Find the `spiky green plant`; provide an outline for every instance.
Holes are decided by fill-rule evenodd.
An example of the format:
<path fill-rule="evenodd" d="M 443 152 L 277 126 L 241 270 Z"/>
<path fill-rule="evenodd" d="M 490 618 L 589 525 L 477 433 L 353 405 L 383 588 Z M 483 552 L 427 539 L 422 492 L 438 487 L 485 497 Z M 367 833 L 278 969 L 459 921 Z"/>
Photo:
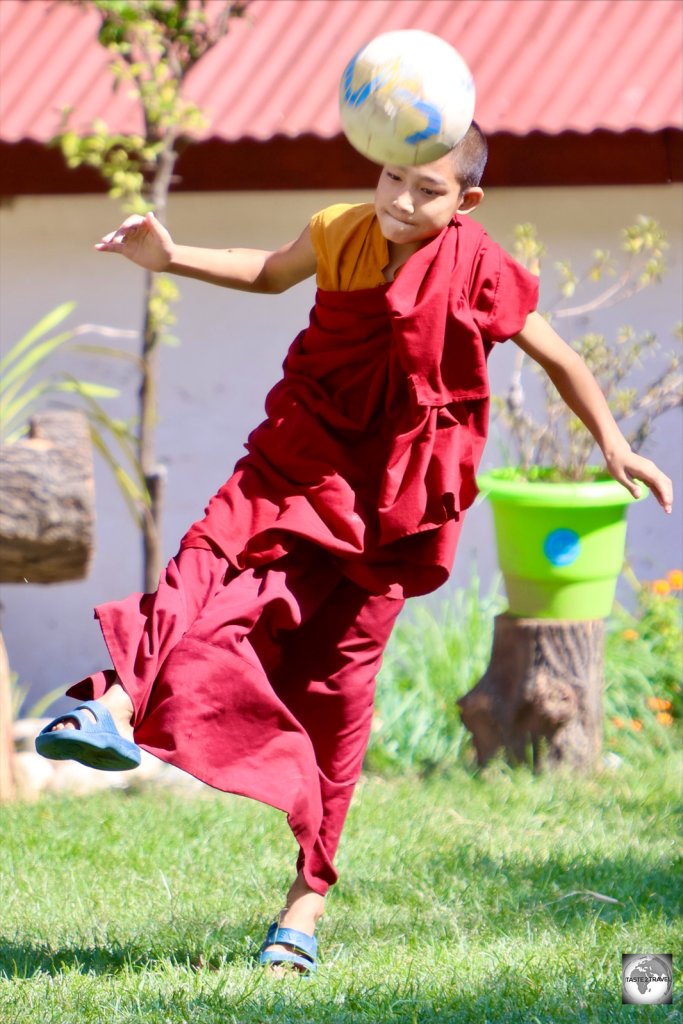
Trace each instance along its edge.
<path fill-rule="evenodd" d="M 424 774 L 450 769 L 461 760 L 468 735 L 455 702 L 477 682 L 488 662 L 495 615 L 503 610 L 504 603 L 498 579 L 494 580 L 488 592 L 482 595 L 479 580 L 474 574 L 468 587 L 456 590 L 435 614 L 427 605 L 416 604 L 397 625 L 391 637 L 377 682 L 376 710 L 366 764 L 369 769 L 383 772 L 414 771 Z"/>
<path fill-rule="evenodd" d="M 134 438 L 129 424 L 108 414 L 100 401 L 118 397 L 118 389 L 98 381 L 82 380 L 63 370 L 52 370 L 49 359 L 59 351 L 95 355 L 104 359 L 122 359 L 137 363 L 139 358 L 121 348 L 105 344 L 77 340 L 94 336 L 107 339 L 130 337 L 137 333 L 89 324 L 62 327 L 75 308 L 75 302 L 69 301 L 57 306 L 40 319 L 24 336 L 11 346 L 0 362 L 0 443 L 6 445 L 14 443 L 28 432 L 31 415 L 50 401 L 62 396 L 72 405 L 76 401 L 87 417 L 93 444 L 113 472 L 123 497 L 135 518 L 139 523 L 139 505 L 147 501 L 146 490 L 133 447 Z"/>

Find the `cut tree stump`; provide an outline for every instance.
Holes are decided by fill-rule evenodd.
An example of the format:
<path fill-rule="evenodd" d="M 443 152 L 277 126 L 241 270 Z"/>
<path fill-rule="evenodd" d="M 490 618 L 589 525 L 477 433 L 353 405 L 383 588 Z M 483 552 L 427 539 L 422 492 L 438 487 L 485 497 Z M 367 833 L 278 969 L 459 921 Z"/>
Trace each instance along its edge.
<path fill-rule="evenodd" d="M 86 417 L 79 411 L 61 410 L 37 414 L 32 420 L 28 438 L 0 446 L 0 583 L 50 583 L 81 579 L 86 575 L 92 555 L 95 517 L 93 465 L 90 433 Z M 0 633 L 0 803 L 15 798 L 13 757 L 11 677 L 4 644 Z"/>
<path fill-rule="evenodd" d="M 484 676 L 458 703 L 463 723 L 471 731 L 479 765 L 484 765 L 503 747 L 509 763 L 516 764 L 528 761 L 527 746 L 531 745 L 534 770 L 564 765 L 575 770 L 590 771 L 601 753 L 604 632 L 604 620 L 573 621 L 517 618 L 505 613 L 495 618 L 491 660 Z"/>
<path fill-rule="evenodd" d="M 89 428 L 85 416 L 77 411 L 52 411 L 35 415 L 28 438 L 0 446 L 0 582 L 53 583 L 80 579 L 86 576 L 93 549 L 95 511 L 92 452 Z"/>

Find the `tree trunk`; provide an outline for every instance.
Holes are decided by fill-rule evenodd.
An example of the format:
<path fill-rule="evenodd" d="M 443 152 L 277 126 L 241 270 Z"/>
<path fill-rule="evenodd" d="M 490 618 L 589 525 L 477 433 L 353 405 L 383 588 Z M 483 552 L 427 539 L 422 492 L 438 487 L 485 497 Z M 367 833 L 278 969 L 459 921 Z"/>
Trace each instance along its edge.
<path fill-rule="evenodd" d="M 149 271 L 146 276 L 143 339 L 141 358 L 142 370 L 139 394 L 139 418 L 138 457 L 151 502 L 143 511 L 142 522 L 143 557 L 143 590 L 153 592 L 157 587 L 163 561 L 162 522 L 166 476 L 164 467 L 157 463 L 156 455 L 155 435 L 158 413 L 159 346 L 163 336 L 158 315 L 153 312 L 154 305 L 164 304 L 155 293 L 155 277 Z M 175 148 L 175 130 L 172 126 L 167 129 L 164 147 L 159 157 L 146 198 L 151 200 L 157 219 L 165 225 L 168 196 L 177 155 Z M 147 131 L 148 140 L 155 136 L 149 125 Z"/>
<path fill-rule="evenodd" d="M 544 760 L 549 767 L 565 765 L 577 770 L 591 770 L 600 754 L 602 741 L 602 698 L 604 635 L 604 620 L 568 621 L 517 618 L 504 613 L 496 617 L 491 660 L 486 672 L 473 689 L 458 701 L 463 722 L 472 733 L 479 764 L 484 765 L 502 746 L 510 763 L 527 761 L 527 744 L 531 744 L 534 770 L 540 771 Z"/>
<path fill-rule="evenodd" d="M 5 445 L 0 450 L 0 582 L 48 583 L 80 579 L 86 576 L 92 554 L 95 515 L 92 453 L 88 422 L 81 412 L 64 410 L 40 413 L 33 418 L 29 438 Z"/>

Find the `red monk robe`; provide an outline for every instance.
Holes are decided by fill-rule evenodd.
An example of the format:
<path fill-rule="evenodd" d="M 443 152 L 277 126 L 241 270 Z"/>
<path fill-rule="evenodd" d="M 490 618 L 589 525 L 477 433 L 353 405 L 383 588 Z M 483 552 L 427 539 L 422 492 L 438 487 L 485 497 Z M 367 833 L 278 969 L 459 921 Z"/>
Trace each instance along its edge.
<path fill-rule="evenodd" d="M 190 528 L 154 593 L 99 606 L 96 611 L 115 671 L 134 704 L 135 739 L 143 748 L 222 790 L 247 795 L 284 810 L 300 846 L 299 865 L 309 886 L 323 895 L 337 877 L 332 861 L 368 741 L 376 676 L 386 642 L 405 597 L 431 592 L 449 577 L 464 512 L 476 495 L 475 474 L 486 438 L 489 400 L 486 360 L 493 344 L 517 333 L 537 303 L 537 281 L 489 238 L 478 223 L 459 216 L 407 261 L 391 284 L 382 279 L 389 253 L 371 204 L 331 207 L 312 218 L 311 234 L 318 261 L 318 290 L 309 325 L 290 346 L 281 380 L 266 397 L 267 419 L 254 430 L 232 476 L 210 501 L 205 517 Z M 68 692 L 79 699 L 99 697 L 113 679 L 113 671 L 90 676 Z"/>

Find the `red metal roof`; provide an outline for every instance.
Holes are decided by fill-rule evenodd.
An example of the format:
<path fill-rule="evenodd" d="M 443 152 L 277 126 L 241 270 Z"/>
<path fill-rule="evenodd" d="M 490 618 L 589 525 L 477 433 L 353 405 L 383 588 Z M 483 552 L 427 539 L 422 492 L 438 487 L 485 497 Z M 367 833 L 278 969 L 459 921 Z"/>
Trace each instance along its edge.
<path fill-rule="evenodd" d="M 488 133 L 544 133 L 641 130 L 651 132 L 683 126 L 683 0 L 304 0 L 253 0 L 244 19 L 232 21 L 229 35 L 191 72 L 186 91 L 211 117 L 206 135 L 229 141 L 312 134 L 326 139 L 340 134 L 337 95 L 338 80 L 345 63 L 364 42 L 381 31 L 398 28 L 420 28 L 438 34 L 456 46 L 472 68 L 477 87 L 477 118 Z M 7 142 L 29 139 L 44 143 L 57 131 L 63 106 L 75 108 L 75 124 L 83 128 L 98 116 L 117 131 L 140 130 L 135 111 L 123 90 L 113 94 L 106 53 L 97 42 L 98 17 L 94 12 L 51 0 L 0 0 L 0 137 Z"/>

